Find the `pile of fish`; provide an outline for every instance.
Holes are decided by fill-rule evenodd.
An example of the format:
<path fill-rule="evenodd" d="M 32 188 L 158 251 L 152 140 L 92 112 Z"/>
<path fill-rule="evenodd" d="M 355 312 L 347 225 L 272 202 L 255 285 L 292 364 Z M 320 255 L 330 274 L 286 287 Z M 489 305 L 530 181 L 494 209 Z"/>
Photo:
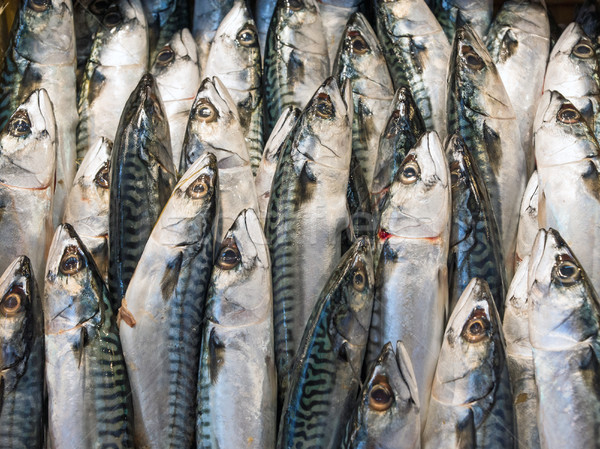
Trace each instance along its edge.
<path fill-rule="evenodd" d="M 600 21 L 593 3 L 586 3 L 563 31 L 554 25 L 543 1 L 507 0 L 494 18 L 491 1 L 441 0 L 258 0 L 251 6 L 239 0 L 159 0 L 23 0 L 0 65 L 0 448 L 104 448 L 337 449 L 600 448 L 600 145 Z"/>

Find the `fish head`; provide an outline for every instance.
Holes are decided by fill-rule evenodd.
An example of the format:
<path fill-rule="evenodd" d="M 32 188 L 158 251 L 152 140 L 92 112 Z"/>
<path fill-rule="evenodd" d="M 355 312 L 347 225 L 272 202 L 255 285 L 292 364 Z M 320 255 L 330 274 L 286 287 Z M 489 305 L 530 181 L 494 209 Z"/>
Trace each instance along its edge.
<path fill-rule="evenodd" d="M 459 98 L 460 103 L 466 108 L 477 114 L 498 119 L 510 119 L 515 117 L 513 108 L 495 65 L 487 49 L 481 39 L 471 27 L 466 25 L 456 30 L 450 61 L 450 66 L 448 84 L 451 93 Z"/>
<path fill-rule="evenodd" d="M 155 77 L 161 93 L 162 98 L 164 102 L 177 100 L 190 99 L 194 97 L 197 92 L 197 88 L 200 84 L 200 71 L 198 66 L 197 45 L 192 35 L 189 30 L 186 28 L 175 32 L 170 41 L 159 50 L 152 67 L 151 72 Z"/>
<path fill-rule="evenodd" d="M 19 12 L 17 37 L 15 44 L 17 53 L 29 61 L 40 64 L 74 64 L 75 56 L 75 37 L 73 21 L 73 8 L 71 0 L 25 0 Z"/>
<path fill-rule="evenodd" d="M 389 117 L 379 139 L 379 155 L 388 155 L 384 160 L 378 161 L 374 174 L 372 191 L 380 197 L 393 181 L 393 169 L 396 165 L 394 160 L 399 153 L 402 161 L 409 150 L 413 148 L 426 129 L 422 116 L 415 102 L 410 90 L 407 86 L 401 86 L 397 90 L 391 103 Z"/>
<path fill-rule="evenodd" d="M 389 98 L 391 94 L 390 87 L 381 82 L 389 78 L 389 73 L 386 64 L 382 64 L 383 56 L 379 42 L 374 31 L 363 14 L 359 12 L 355 12 L 348 21 L 341 39 L 341 44 L 338 51 L 334 69 L 332 73 L 337 74 L 338 81 L 341 85 L 346 78 L 353 81 L 352 87 L 355 92 L 375 98 Z"/>
<path fill-rule="evenodd" d="M 36 318 L 35 314 L 40 314 L 36 304 L 38 300 L 34 276 L 29 258 L 25 256 L 20 256 L 10 264 L 0 278 L 0 346 L 1 350 L 0 357 L 0 369 L 4 372 L 9 369 L 15 369 L 28 355 L 32 341 L 36 336 L 35 322 Z"/>
<path fill-rule="evenodd" d="M 316 0 L 278 0 L 273 16 L 272 22 L 277 24 L 276 32 L 278 40 L 284 44 L 306 50 L 317 49 L 324 44 L 323 26 L 318 5 Z"/>
<path fill-rule="evenodd" d="M 234 326 L 245 325 L 262 321 L 270 311 L 272 298 L 265 286 L 271 284 L 270 259 L 267 243 L 259 220 L 254 209 L 246 209 L 240 213 L 232 226 L 227 233 L 217 254 L 217 258 L 213 270 L 209 295 L 214 303 L 206 307 L 212 311 L 211 319 L 223 326 Z"/>
<path fill-rule="evenodd" d="M 302 111 L 298 107 L 288 106 L 282 113 L 275 125 L 264 147 L 263 160 L 276 164 L 278 160 L 282 146 L 290 134 L 296 122 L 300 116 Z"/>
<path fill-rule="evenodd" d="M 33 92 L 17 109 L 9 119 L 6 126 L 0 133 L 0 182 L 6 185 L 37 189 L 50 187 L 54 180 L 56 144 L 56 124 L 52 104 L 45 88 Z"/>
<path fill-rule="evenodd" d="M 186 168 L 203 153 L 209 151 L 216 156 L 219 169 L 224 169 L 249 165 L 249 156 L 240 122 L 240 118 L 234 101 L 224 85 L 217 77 L 203 79 L 191 109 L 183 147 L 182 160 Z"/>
<path fill-rule="evenodd" d="M 555 90 L 559 91 L 568 97 L 581 97 L 589 95 L 597 95 L 600 91 L 597 80 L 599 67 L 597 57 L 597 46 L 583 30 L 579 24 L 574 22 L 567 26 L 554 46 L 549 57 L 544 83 L 544 90 Z"/>
<path fill-rule="evenodd" d="M 255 74 L 255 67 L 260 67 L 261 59 L 258 37 L 258 33 L 255 22 L 247 6 L 245 1 L 237 0 L 223 19 L 212 42 L 204 73 L 209 74 L 218 74 L 221 81 L 229 87 L 246 86 L 250 85 L 252 89 L 260 89 L 260 77 Z"/>
<path fill-rule="evenodd" d="M 581 113 L 573 104 L 557 91 L 546 91 L 540 100 L 534 124 L 534 143 L 537 166 L 544 167 L 578 161 L 587 158 L 597 157 L 600 152 L 597 141 L 593 132 L 589 127 Z"/>
<path fill-rule="evenodd" d="M 213 219 L 216 215 L 218 191 L 217 159 L 212 153 L 205 153 L 192 164 L 189 169 L 185 172 L 173 191 L 159 218 L 155 227 L 160 234 L 160 241 L 164 244 L 176 246 L 182 246 L 196 244 L 194 237 L 203 235 L 205 229 L 211 229 L 214 224 Z"/>
<path fill-rule="evenodd" d="M 462 405 L 481 400 L 494 391 L 498 383 L 503 364 L 504 352 L 504 344 L 500 319 L 487 283 L 481 279 L 473 278 L 460 297 L 450 318 L 445 332 L 439 357 L 431 396 L 441 402 L 456 405 Z"/>
<path fill-rule="evenodd" d="M 398 341 L 396 354 L 390 341 L 383 348 L 369 374 L 360 399 L 359 419 L 363 428 L 367 429 L 370 440 L 376 441 L 384 447 L 393 447 L 399 441 L 407 441 L 407 447 L 416 447 L 412 444 L 419 433 L 419 400 L 416 381 L 412 365 L 408 354 L 402 342 Z"/>
<path fill-rule="evenodd" d="M 567 244 L 557 231 L 551 228 L 547 230 L 540 229 L 534 243 L 529 265 L 529 296 L 531 301 L 529 319 L 530 339 L 534 348 L 553 350 L 568 349 L 588 339 L 595 338 L 599 331 L 599 311 L 598 298 L 585 271 Z"/>
<path fill-rule="evenodd" d="M 59 226 L 55 232 L 48 256 L 45 279 L 44 302 L 43 306 L 46 334 L 54 334 L 76 330 L 100 312 L 100 303 L 107 291 L 92 257 L 71 225 L 65 223 Z"/>
<path fill-rule="evenodd" d="M 110 161 L 113 144 L 108 138 L 101 137 L 87 153 L 81 163 L 73 182 L 65 208 L 64 221 L 74 225 L 82 235 L 96 236 L 100 232 L 106 232 L 109 202 L 109 183 Z M 100 217 L 106 217 L 104 222 Z"/>
<path fill-rule="evenodd" d="M 370 325 L 374 290 L 374 277 L 372 247 L 369 239 L 361 236 L 352 246 L 341 259 L 336 270 L 332 275 L 321 294 L 332 298 L 333 310 L 330 316 L 329 329 L 330 338 L 339 358 L 349 364 L 351 369 L 359 376 Z"/>
<path fill-rule="evenodd" d="M 145 14 L 140 0 L 118 0 L 103 10 L 103 15 L 101 19 L 101 23 L 95 35 L 89 59 L 99 65 L 106 66 L 139 65 L 146 67 L 148 56 L 148 28 Z"/>
<path fill-rule="evenodd" d="M 337 170 L 347 170 L 350 165 L 351 149 L 351 116 L 353 109 L 351 98 L 351 89 L 346 89 L 342 92 L 334 78 L 330 77 L 319 87 L 305 108 L 296 125 L 298 132 L 293 141 L 292 159 L 303 165 L 307 159 L 314 166 Z"/>
<path fill-rule="evenodd" d="M 419 139 L 415 148 L 410 151 L 404 160 L 389 190 L 382 209 L 380 223 L 380 229 L 389 235 L 412 238 L 438 238 L 448 231 L 450 208 L 449 170 L 441 143 L 435 132 L 428 132 Z"/>
<path fill-rule="evenodd" d="M 515 272 L 507 293 L 503 323 L 503 328 L 506 341 L 512 348 L 512 352 L 518 351 L 525 357 L 531 357 L 531 347 L 529 337 L 529 327 L 528 320 L 530 303 L 528 293 L 529 284 L 528 279 L 529 256 L 525 256 Z"/>

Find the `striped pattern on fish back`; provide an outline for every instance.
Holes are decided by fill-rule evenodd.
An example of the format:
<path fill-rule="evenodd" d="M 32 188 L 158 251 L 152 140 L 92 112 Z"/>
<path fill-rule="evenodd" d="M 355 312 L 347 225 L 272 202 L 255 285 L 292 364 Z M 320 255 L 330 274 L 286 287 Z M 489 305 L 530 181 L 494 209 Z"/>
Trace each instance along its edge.
<path fill-rule="evenodd" d="M 181 269 L 175 293 L 170 299 L 170 310 L 168 338 L 169 368 L 169 426 L 168 447 L 173 449 L 191 447 L 194 440 L 194 432 L 200 348 L 202 324 L 206 292 L 210 277 L 212 266 L 213 243 L 212 234 L 212 220 L 205 226 L 206 232 L 192 249 L 194 253 L 183 256 L 187 266 Z"/>
<path fill-rule="evenodd" d="M 99 447 L 104 449 L 115 448 L 133 448 L 132 429 L 132 412 L 130 388 L 117 326 L 107 290 L 103 287 L 102 300 L 103 318 L 96 340 L 83 350 L 93 352 L 88 360 L 90 370 L 96 416 L 96 427 L 97 435 L 95 439 Z"/>
<path fill-rule="evenodd" d="M 267 37 L 267 41 L 264 59 L 264 77 L 263 81 L 264 91 L 264 135 L 269 136 L 275 125 L 277 120 L 287 106 L 302 107 L 294 102 L 293 92 L 289 87 L 288 80 L 287 65 L 282 56 L 282 45 L 278 39 L 280 25 L 274 28 L 270 27 Z"/>
<path fill-rule="evenodd" d="M 163 169 L 151 167 L 139 157 L 140 147 L 145 144 L 137 139 L 131 139 L 126 143 L 127 147 L 120 152 L 116 143 L 111 164 L 111 177 L 109 228 L 109 285 L 115 308 L 119 307 L 154 225 L 157 220 L 166 199 L 161 198 L 160 192 L 161 186 L 156 184 L 161 182 L 161 176 L 153 176 L 152 171 Z M 152 159 L 149 164 L 157 164 Z"/>
<path fill-rule="evenodd" d="M 491 410 L 477 430 L 477 447 L 495 449 L 509 449 L 514 447 L 515 439 L 515 430 L 513 418 L 513 400 L 506 363 L 504 361 L 504 366 L 499 377 L 496 391 L 493 400 L 493 404 Z"/>
<path fill-rule="evenodd" d="M 43 338 L 39 338 L 32 343 L 32 349 L 24 363 L 24 370 L 14 390 L 9 392 L 5 390 L 2 397 L 2 406 L 0 416 L 0 449 L 42 449 L 43 435 L 44 402 L 43 398 L 44 380 L 44 374 L 43 370 L 44 358 Z"/>
<path fill-rule="evenodd" d="M 210 372 L 210 366 L 209 337 L 213 328 L 213 322 L 207 320 L 204 325 L 205 328 L 203 336 L 200 357 L 200 367 L 197 385 L 197 406 L 196 429 L 196 449 L 213 449 L 214 445 L 212 433 L 211 417 L 210 390 L 212 386 Z M 208 297 L 212 296 L 209 290 Z M 211 306 L 207 305 L 207 309 Z"/>
<path fill-rule="evenodd" d="M 256 90 L 253 96 L 258 96 L 258 101 L 251 113 L 249 122 L 245 137 L 250 158 L 253 175 L 256 175 L 257 170 L 261 160 L 264 146 L 263 129 L 263 104 L 261 90 Z"/>
<path fill-rule="evenodd" d="M 375 167 L 369 166 L 370 160 L 370 150 L 368 146 L 365 120 L 363 114 L 369 114 L 369 112 L 365 110 L 365 106 L 363 106 L 362 97 L 360 94 L 353 92 L 354 100 L 354 111 L 352 125 L 352 153 L 362 168 L 364 178 L 369 180 Z"/>
<path fill-rule="evenodd" d="M 423 78 L 423 70 L 419 61 L 415 43 L 410 37 L 404 37 L 400 38 L 396 41 L 391 40 L 385 30 L 381 30 L 378 24 L 377 33 L 379 38 L 383 45 L 384 55 L 389 67 L 395 90 L 403 86 L 408 86 L 421 114 L 427 130 L 434 130 L 433 115 L 433 108 L 431 103 L 431 99 Z"/>
<path fill-rule="evenodd" d="M 281 420 L 277 448 L 282 449 L 321 448 L 331 433 L 329 415 L 333 412 L 341 414 L 342 410 L 336 411 L 331 410 L 331 395 L 335 387 L 337 371 L 335 364 L 336 357 L 329 332 L 329 328 L 336 301 L 335 296 L 341 294 L 337 291 L 324 303 L 306 346 L 305 358 L 298 358 L 299 365 L 294 368 L 295 373 Z M 306 331 L 309 332 L 310 321 Z"/>
<path fill-rule="evenodd" d="M 485 280 L 488 284 L 500 316 L 504 316 L 504 302 L 505 292 L 504 277 L 502 273 L 504 266 L 501 254 L 501 249 L 492 241 L 494 237 L 499 240 L 498 232 L 493 232 L 489 222 L 478 209 L 473 209 L 467 206 L 467 210 L 453 213 L 454 219 L 452 225 L 457 227 L 456 243 L 450 250 L 450 258 L 455 257 L 454 263 L 450 263 L 450 270 L 455 271 L 449 273 L 449 278 L 457 282 L 451 288 L 452 304 L 456 303 L 458 299 L 472 278 L 477 277 Z"/>
<path fill-rule="evenodd" d="M 281 151 L 281 156 L 273 179 L 272 190 L 265 223 L 265 234 L 269 246 L 272 264 L 274 331 L 275 354 L 278 376 L 279 389 L 278 396 L 280 402 L 285 395 L 289 382 L 289 372 L 301 335 L 296 335 L 294 331 L 299 312 L 297 302 L 301 296 L 299 286 L 297 282 L 299 278 L 300 263 L 297 245 L 294 239 L 296 232 L 297 207 L 299 203 L 296 184 L 298 175 L 296 174 L 291 160 L 292 138 L 288 138 Z"/>
<path fill-rule="evenodd" d="M 93 79 L 92 81 L 93 74 L 97 67 L 95 63 L 91 60 L 87 62 L 85 74 L 82 81 L 78 98 L 78 104 L 77 106 L 79 117 L 76 128 L 76 156 L 77 164 L 80 164 L 89 148 L 88 142 L 89 136 L 89 117 L 90 99 Z M 112 136 L 106 136 L 110 138 Z"/>
<path fill-rule="evenodd" d="M 0 72 L 0 130 L 4 128 L 12 114 L 18 106 L 19 91 L 22 79 L 22 74 L 15 59 L 15 52 L 9 48 L 14 44 L 12 38 L 8 50 L 3 57 L 4 63 Z M 22 63 L 27 64 L 25 60 L 21 60 Z"/>

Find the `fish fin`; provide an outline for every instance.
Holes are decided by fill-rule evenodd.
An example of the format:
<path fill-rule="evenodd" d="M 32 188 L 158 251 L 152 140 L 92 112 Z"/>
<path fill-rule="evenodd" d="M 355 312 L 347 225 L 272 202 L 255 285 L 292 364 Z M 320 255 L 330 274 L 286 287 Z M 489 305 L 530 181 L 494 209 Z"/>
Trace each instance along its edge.
<path fill-rule="evenodd" d="M 457 442 L 456 449 L 471 449 L 477 447 L 476 444 L 477 443 L 473 410 L 470 408 L 468 408 L 468 413 L 465 419 L 461 421 L 457 424 L 457 433 L 456 431 L 457 438 Z"/>
<path fill-rule="evenodd" d="M 209 338 L 209 367 L 211 383 L 214 384 L 217 382 L 220 369 L 223 363 L 223 357 L 225 349 L 225 345 L 224 345 L 216 334 L 214 326 L 211 330 Z"/>
<path fill-rule="evenodd" d="M 137 324 L 134 316 L 131 312 L 127 307 L 127 303 L 126 298 L 122 298 L 121 306 L 118 311 L 117 318 L 117 326 L 119 326 L 121 321 L 124 321 L 128 326 L 133 328 Z"/>
<path fill-rule="evenodd" d="M 81 364 L 84 356 L 84 349 L 87 342 L 87 332 L 86 328 L 82 326 L 81 328 L 80 326 L 80 335 L 79 342 L 77 347 L 78 357 L 78 368 L 81 368 Z"/>
<path fill-rule="evenodd" d="M 499 57 L 500 62 L 504 62 L 513 56 L 516 52 L 519 44 L 518 41 L 514 35 L 513 31 L 509 29 L 504 34 L 501 42 L 501 46 L 500 50 Z"/>
<path fill-rule="evenodd" d="M 176 257 L 168 262 L 160 282 L 161 292 L 163 300 L 168 301 L 172 296 L 177 286 L 178 281 L 183 260 L 183 253 L 179 252 Z"/>
<path fill-rule="evenodd" d="M 502 162 L 502 144 L 500 136 L 497 132 L 487 125 L 487 122 L 484 122 L 483 127 L 483 135 L 489 162 L 491 168 L 494 174 L 498 175 Z"/>

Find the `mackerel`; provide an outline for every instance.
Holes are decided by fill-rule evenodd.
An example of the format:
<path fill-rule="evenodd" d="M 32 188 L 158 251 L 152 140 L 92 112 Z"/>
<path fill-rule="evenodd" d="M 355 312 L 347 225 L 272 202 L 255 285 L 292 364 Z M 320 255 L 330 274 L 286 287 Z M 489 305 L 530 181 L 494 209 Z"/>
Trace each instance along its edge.
<path fill-rule="evenodd" d="M 522 199 L 521 203 L 517 237 L 517 241 L 515 255 L 515 267 L 519 266 L 525 258 L 531 254 L 531 249 L 539 228 L 538 221 L 539 184 L 537 171 L 534 171 L 529 180 Z"/>
<path fill-rule="evenodd" d="M 214 225 L 217 218 L 218 192 L 217 162 L 214 155 L 206 154 L 197 160 L 179 181 L 152 231 L 128 288 L 120 310 L 120 330 L 124 354 L 131 381 L 132 396 L 135 413 L 135 444 L 137 449 L 190 447 L 193 443 L 196 402 L 196 388 L 204 304 L 212 264 Z"/>

